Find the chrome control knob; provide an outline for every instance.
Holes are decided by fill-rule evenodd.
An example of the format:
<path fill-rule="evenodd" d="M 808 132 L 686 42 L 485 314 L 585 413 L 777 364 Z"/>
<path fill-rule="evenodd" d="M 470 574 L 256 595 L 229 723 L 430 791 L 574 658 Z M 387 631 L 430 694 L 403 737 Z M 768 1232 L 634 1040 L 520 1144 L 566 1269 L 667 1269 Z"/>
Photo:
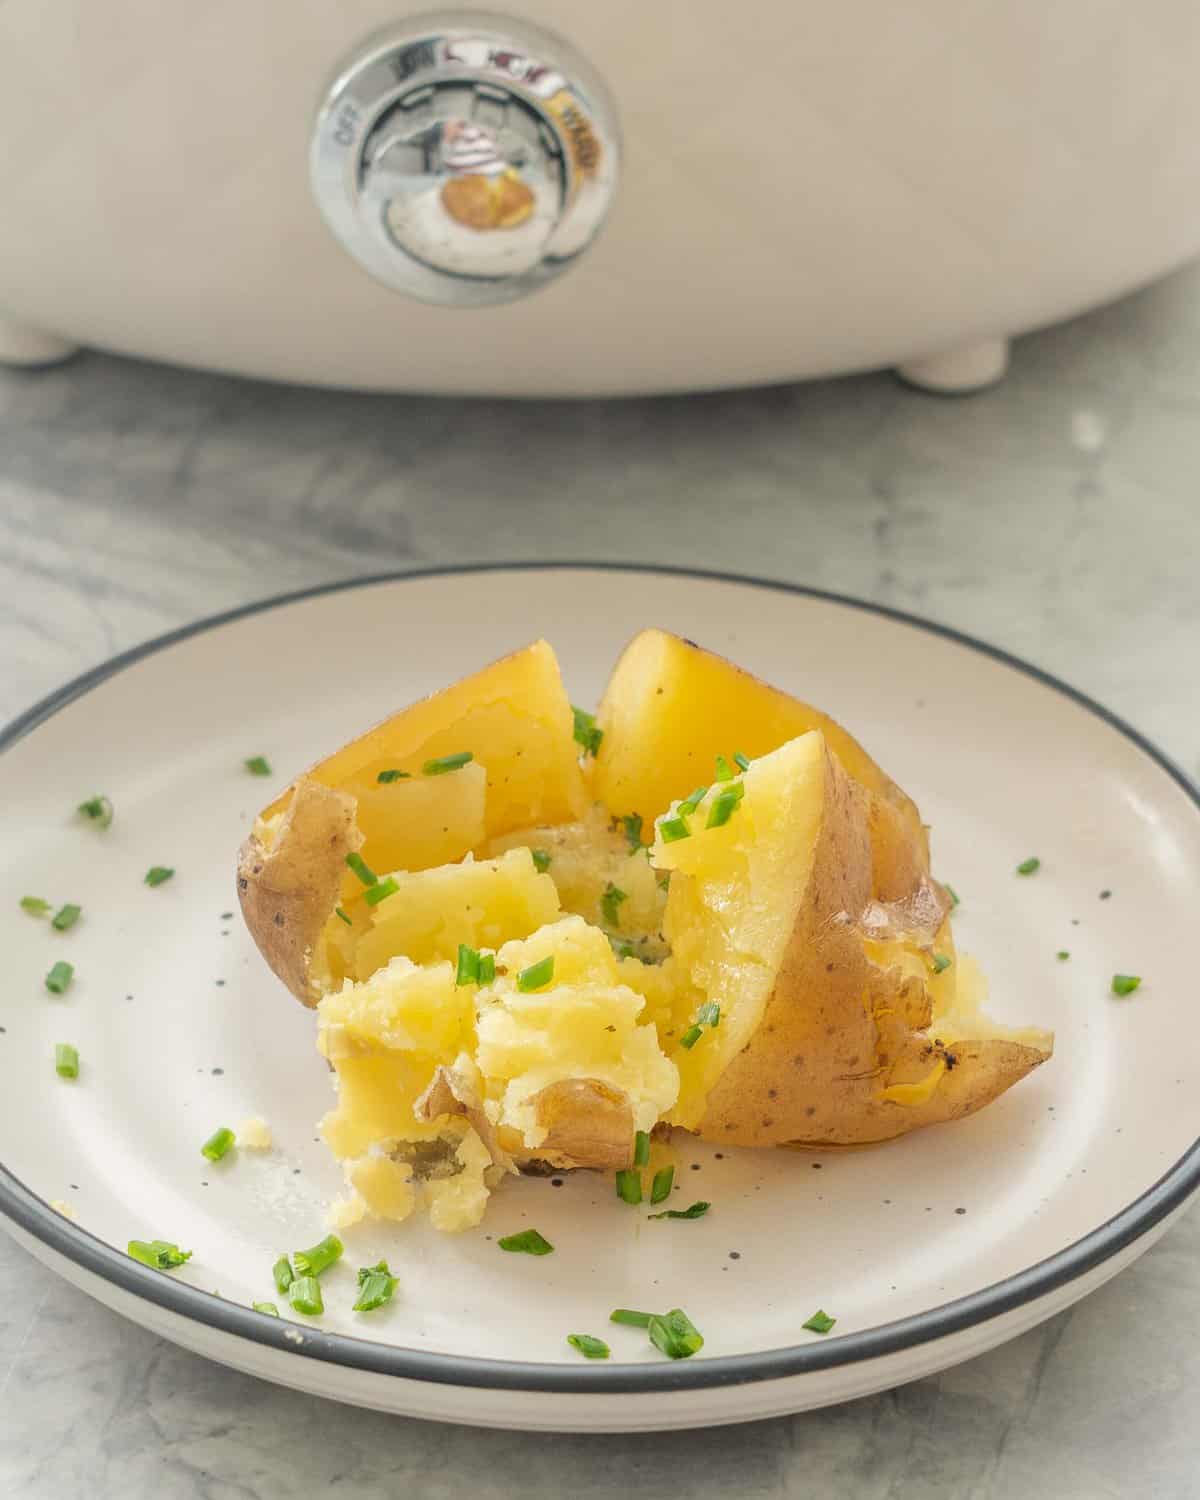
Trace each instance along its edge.
<path fill-rule="evenodd" d="M 337 239 L 371 274 L 390 287 L 427 303 L 473 307 L 515 300 L 560 275 L 589 246 L 607 216 L 619 176 L 619 135 L 613 102 L 601 79 L 568 42 L 530 23 L 487 14 L 447 12 L 417 17 L 370 39 L 339 72 L 320 107 L 310 147 L 311 182 L 317 203 Z"/>

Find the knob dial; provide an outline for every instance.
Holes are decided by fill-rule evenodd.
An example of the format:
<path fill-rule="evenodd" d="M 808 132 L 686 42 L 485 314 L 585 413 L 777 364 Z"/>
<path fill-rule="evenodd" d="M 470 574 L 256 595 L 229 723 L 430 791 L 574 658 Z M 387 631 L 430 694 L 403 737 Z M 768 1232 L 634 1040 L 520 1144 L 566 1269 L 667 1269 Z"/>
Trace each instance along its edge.
<path fill-rule="evenodd" d="M 320 108 L 313 133 L 310 162 L 314 196 L 336 238 L 364 267 L 387 286 L 426 302 L 458 306 L 479 306 L 515 300 L 558 276 L 586 250 L 604 222 L 617 186 L 620 148 L 615 109 L 601 78 L 567 41 L 530 23 L 487 14 L 451 12 L 422 16 L 370 39 L 339 71 Z"/>

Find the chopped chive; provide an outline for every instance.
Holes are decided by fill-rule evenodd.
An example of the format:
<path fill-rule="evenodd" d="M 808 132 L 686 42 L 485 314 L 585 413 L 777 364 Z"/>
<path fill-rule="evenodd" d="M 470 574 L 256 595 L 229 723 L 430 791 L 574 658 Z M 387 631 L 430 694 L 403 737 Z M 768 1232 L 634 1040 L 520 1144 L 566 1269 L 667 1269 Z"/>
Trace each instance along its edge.
<path fill-rule="evenodd" d="M 494 953 L 480 953 L 478 963 L 478 984 L 482 987 L 492 984 L 495 980 L 496 968 L 496 959 Z"/>
<path fill-rule="evenodd" d="M 225 1127 L 220 1127 L 204 1142 L 201 1148 L 201 1154 L 211 1162 L 217 1162 L 224 1158 L 235 1143 L 235 1135 L 232 1129 Z"/>
<path fill-rule="evenodd" d="M 609 882 L 601 899 L 601 908 L 604 919 L 608 925 L 615 928 L 620 925 L 619 907 L 627 898 L 627 893 Z"/>
<path fill-rule="evenodd" d="M 422 765 L 422 774 L 427 777 L 440 775 L 455 771 L 462 768 L 473 760 L 473 753 L 469 751 L 464 751 L 428 760 Z"/>
<path fill-rule="evenodd" d="M 571 1334 L 567 1336 L 567 1343 L 575 1348 L 587 1359 L 607 1359 L 611 1352 L 609 1346 L 603 1341 L 595 1337 L 584 1334 Z"/>
<path fill-rule="evenodd" d="M 382 1259 L 376 1266 L 358 1269 L 359 1294 L 352 1307 L 352 1311 L 363 1312 L 375 1310 L 390 1300 L 398 1283 L 396 1278 L 392 1276 L 386 1261 Z"/>
<path fill-rule="evenodd" d="M 112 825 L 114 810 L 111 800 L 105 796 L 94 796 L 79 804 L 77 809 L 78 813 L 93 823 L 100 829 L 107 829 Z"/>
<path fill-rule="evenodd" d="M 703 1027 L 693 1024 L 684 1033 L 680 1039 L 680 1045 L 689 1050 L 694 1047 L 697 1042 L 703 1034 Z"/>
<path fill-rule="evenodd" d="M 79 1057 L 77 1049 L 73 1045 L 60 1043 L 55 1046 L 55 1067 L 57 1075 L 65 1079 L 77 1079 L 79 1072 Z"/>
<path fill-rule="evenodd" d="M 372 886 L 377 883 L 378 877 L 367 865 L 358 853 L 353 852 L 345 856 L 345 863 L 364 885 Z"/>
<path fill-rule="evenodd" d="M 632 1206 L 636 1206 L 642 1202 L 642 1180 L 640 1172 L 632 1169 L 619 1169 L 615 1175 L 615 1186 L 617 1196 L 624 1202 Z"/>
<path fill-rule="evenodd" d="M 931 964 L 934 973 L 939 974 L 943 972 L 951 966 L 952 960 L 948 955 L 941 953 L 936 953 L 932 955 Z"/>
<path fill-rule="evenodd" d="M 803 1323 L 803 1327 L 819 1334 L 827 1334 L 834 1326 L 837 1320 L 819 1309 L 807 1320 Z"/>
<path fill-rule="evenodd" d="M 1036 872 L 1040 867 L 1040 859 L 1037 857 L 1030 857 L 1021 862 L 1016 868 L 1016 874 L 1023 876 L 1029 876 Z"/>
<path fill-rule="evenodd" d="M 149 869 L 144 877 L 144 883 L 150 887 L 157 887 L 173 877 L 175 871 L 173 867 L 154 866 Z"/>
<path fill-rule="evenodd" d="M 275 1317 L 279 1317 L 279 1313 L 277 1305 L 272 1302 L 260 1301 L 256 1301 L 251 1304 L 253 1310 L 266 1315 Z"/>
<path fill-rule="evenodd" d="M 295 1278 L 295 1274 L 287 1256 L 282 1254 L 274 1264 L 272 1268 L 273 1278 L 278 1291 L 282 1294 L 286 1294 Z"/>
<path fill-rule="evenodd" d="M 697 1011 L 696 1022 L 701 1025 L 716 1028 L 720 1023 L 720 1004 L 715 1001 L 707 1001 L 702 1004 Z"/>
<path fill-rule="evenodd" d="M 689 1358 L 703 1346 L 703 1337 L 681 1309 L 675 1309 L 664 1315 L 651 1317 L 647 1327 L 651 1342 L 671 1359 Z"/>
<path fill-rule="evenodd" d="M 625 836 L 631 852 L 636 853 L 640 848 L 644 847 L 642 839 L 643 817 L 638 812 L 622 816 L 622 822 Z"/>
<path fill-rule="evenodd" d="M 519 972 L 517 978 L 517 991 L 528 993 L 541 989 L 550 983 L 554 975 L 555 961 L 554 955 L 549 955 Z"/>
<path fill-rule="evenodd" d="M 690 830 L 682 817 L 674 816 L 662 820 L 657 827 L 664 843 L 680 841 L 690 836 Z"/>
<path fill-rule="evenodd" d="M 293 1252 L 292 1260 L 298 1278 L 319 1277 L 326 1269 L 340 1259 L 345 1248 L 337 1235 L 330 1234 L 316 1245 L 308 1249 Z"/>
<path fill-rule="evenodd" d="M 718 754 L 715 758 L 715 781 L 720 782 L 730 782 L 735 778 L 736 772 L 723 755 Z"/>
<path fill-rule="evenodd" d="M 525 1253 L 537 1256 L 542 1256 L 553 1252 L 554 1247 L 535 1229 L 529 1229 L 500 1238 L 497 1242 L 499 1249 L 513 1253 Z"/>
<path fill-rule="evenodd" d="M 735 764 L 744 772 L 748 770 L 751 763 L 749 758 L 740 752 L 735 752 L 733 759 Z"/>
<path fill-rule="evenodd" d="M 411 773 L 398 769 L 390 768 L 380 771 L 377 775 L 377 783 L 384 784 L 390 784 L 402 779 L 411 779 Z"/>
<path fill-rule="evenodd" d="M 478 984 L 480 957 L 479 952 L 466 944 L 459 943 L 458 950 L 455 983 L 458 988 L 471 984 Z"/>
<path fill-rule="evenodd" d="M 656 883 L 659 889 L 664 890 L 669 890 L 671 872 L 667 870 L 656 872 Z"/>
<path fill-rule="evenodd" d="M 1114 974 L 1111 983 L 1112 993 L 1118 996 L 1123 997 L 1130 995 L 1139 988 L 1142 982 L 1141 976 Z"/>
<path fill-rule="evenodd" d="M 78 904 L 68 903 L 60 907 L 51 921 L 51 926 L 58 931 L 68 931 L 73 927 L 80 917 L 82 910 Z"/>
<path fill-rule="evenodd" d="M 708 793 L 708 786 L 702 786 L 695 789 L 690 796 L 679 803 L 677 807 L 677 814 L 683 817 L 688 817 L 694 814 L 700 803 Z"/>
<path fill-rule="evenodd" d="M 262 754 L 245 759 L 244 764 L 247 771 L 256 776 L 267 776 L 272 774 L 271 767 L 267 759 Z"/>
<path fill-rule="evenodd" d="M 334 908 L 336 916 L 347 925 L 353 925 L 352 920 L 340 905 Z"/>
<path fill-rule="evenodd" d="M 20 908 L 28 914 L 39 917 L 47 915 L 52 909 L 51 903 L 41 898 L 30 896 L 26 896 L 20 899 Z"/>
<path fill-rule="evenodd" d="M 127 1252 L 129 1256 L 153 1268 L 162 1270 L 173 1269 L 181 1265 L 191 1257 L 192 1251 L 183 1251 L 176 1244 L 159 1240 L 146 1241 L 132 1240 L 127 1243 Z"/>
<path fill-rule="evenodd" d="M 942 883 L 951 900 L 951 909 L 955 908 L 960 904 L 961 899 L 953 886 L 946 882 Z"/>
<path fill-rule="evenodd" d="M 603 731 L 596 727 L 595 716 L 573 705 L 573 715 L 574 719 L 573 734 L 574 739 L 582 748 L 585 755 L 596 756 L 603 738 Z"/>
<path fill-rule="evenodd" d="M 711 804 L 705 826 L 709 829 L 723 826 L 728 823 L 741 801 L 744 794 L 739 783 L 719 794 Z"/>
<path fill-rule="evenodd" d="M 656 1172 L 653 1179 L 650 1196 L 650 1204 L 655 1205 L 667 1200 L 672 1190 L 675 1169 L 673 1165 L 667 1165 Z"/>
<path fill-rule="evenodd" d="M 308 1316 L 318 1316 L 324 1312 L 323 1299 L 319 1282 L 314 1275 L 298 1275 L 292 1282 L 288 1290 L 289 1303 L 296 1311 Z"/>
<path fill-rule="evenodd" d="M 653 1314 L 629 1309 L 618 1308 L 613 1310 L 610 1315 L 610 1322 L 628 1326 L 647 1328 Z"/>
<path fill-rule="evenodd" d="M 72 983 L 75 968 L 70 963 L 60 960 L 55 963 L 45 977 L 44 983 L 47 990 L 51 993 L 59 995 L 65 993 Z"/>
<path fill-rule="evenodd" d="M 531 856 L 536 870 L 540 873 L 546 873 L 550 866 L 551 862 L 551 855 L 546 850 L 540 849 L 531 849 Z"/>
<path fill-rule="evenodd" d="M 648 1218 L 656 1220 L 667 1219 L 694 1220 L 704 1216 L 711 1206 L 709 1202 L 701 1200 L 693 1203 L 686 1210 L 668 1210 L 658 1213 L 648 1215 Z"/>
<path fill-rule="evenodd" d="M 647 1131 L 635 1131 L 633 1158 L 633 1164 L 637 1167 L 643 1167 L 649 1164 L 650 1144 L 650 1137 Z"/>
<path fill-rule="evenodd" d="M 1061 962 L 1069 960 L 1070 956 L 1069 950 L 1059 950 L 1056 955 L 1057 960 Z"/>
<path fill-rule="evenodd" d="M 381 881 L 377 881 L 368 887 L 364 893 L 364 899 L 367 905 L 373 907 L 397 892 L 399 888 L 398 884 L 394 877 L 388 876 Z"/>

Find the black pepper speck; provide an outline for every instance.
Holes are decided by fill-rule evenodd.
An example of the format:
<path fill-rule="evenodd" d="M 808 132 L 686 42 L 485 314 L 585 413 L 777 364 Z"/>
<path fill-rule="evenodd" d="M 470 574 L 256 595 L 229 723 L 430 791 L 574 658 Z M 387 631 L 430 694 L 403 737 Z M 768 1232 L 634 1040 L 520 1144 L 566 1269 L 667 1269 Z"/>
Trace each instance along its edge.
<path fill-rule="evenodd" d="M 234 914 L 231 912 L 222 912 L 220 916 L 219 920 L 224 922 L 232 920 Z"/>
<path fill-rule="evenodd" d="M 741 1257 L 740 1252 L 734 1251 L 729 1251 L 729 1258 L 732 1260 L 739 1260 Z"/>
<path fill-rule="evenodd" d="M 701 1163 L 691 1163 L 691 1170 L 697 1171 L 701 1170 Z"/>
<path fill-rule="evenodd" d="M 224 987 L 226 982 L 224 979 L 219 979 L 215 981 L 217 987 Z"/>
<path fill-rule="evenodd" d="M 213 1067 L 210 1073 L 214 1076 L 219 1076 L 223 1075 L 224 1071 L 223 1067 Z"/>
<path fill-rule="evenodd" d="M 956 1215 L 965 1215 L 967 1211 L 964 1207 L 957 1207 L 955 1210 Z"/>
<path fill-rule="evenodd" d="M 1113 892 L 1109 889 L 1100 890 L 1099 897 L 1100 900 L 1107 900 L 1111 898 Z"/>
<path fill-rule="evenodd" d="M 561 1178 L 556 1177 L 550 1180 L 553 1187 L 562 1187 L 565 1181 Z"/>

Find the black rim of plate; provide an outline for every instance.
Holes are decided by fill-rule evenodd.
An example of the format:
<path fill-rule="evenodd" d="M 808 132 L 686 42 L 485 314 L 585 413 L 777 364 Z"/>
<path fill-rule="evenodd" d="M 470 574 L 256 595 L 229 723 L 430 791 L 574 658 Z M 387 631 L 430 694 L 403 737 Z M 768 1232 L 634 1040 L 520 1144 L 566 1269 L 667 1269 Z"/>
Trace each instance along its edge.
<path fill-rule="evenodd" d="M 1011 1312 L 1081 1278 L 1149 1233 L 1200 1189 L 1200 1137 L 1159 1180 L 1115 1216 L 1059 1252 L 983 1290 L 907 1318 L 819 1341 L 763 1352 L 657 1364 L 566 1365 L 502 1360 L 425 1352 L 275 1320 L 149 1269 L 62 1216 L 0 1164 L 0 1210 L 21 1230 L 88 1273 L 183 1318 L 286 1354 L 410 1380 L 477 1388 L 565 1394 L 626 1394 L 694 1390 L 780 1379 L 883 1357 L 943 1338 Z M 220 613 L 153 639 L 120 654 L 59 688 L 0 731 L 1 753 L 67 705 L 133 664 L 187 638 L 262 612 L 346 590 L 436 577 L 488 572 L 569 571 L 657 574 L 767 589 L 810 598 L 888 618 L 948 640 L 1005 665 L 1076 703 L 1140 749 L 1182 790 L 1200 813 L 1200 788 L 1155 745 L 1103 705 L 1046 672 L 1001 649 L 956 630 L 909 613 L 837 593 L 781 581 L 712 570 L 618 562 L 540 561 L 434 567 L 353 578 L 291 592 Z"/>

